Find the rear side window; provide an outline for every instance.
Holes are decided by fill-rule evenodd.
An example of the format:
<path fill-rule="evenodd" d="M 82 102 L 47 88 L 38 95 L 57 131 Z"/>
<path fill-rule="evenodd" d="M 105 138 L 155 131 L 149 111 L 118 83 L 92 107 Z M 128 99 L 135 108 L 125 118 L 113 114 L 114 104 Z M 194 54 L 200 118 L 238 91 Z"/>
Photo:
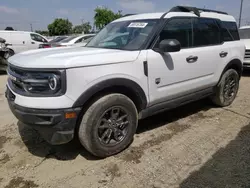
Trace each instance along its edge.
<path fill-rule="evenodd" d="M 222 35 L 223 41 L 227 42 L 228 41 L 240 40 L 240 39 L 237 26 L 235 22 L 222 22 Z"/>
<path fill-rule="evenodd" d="M 195 47 L 212 45 L 216 45 L 221 43 L 221 36 L 220 29 L 215 19 L 203 18 L 196 18 L 194 19 L 193 20 L 193 46 Z"/>
<path fill-rule="evenodd" d="M 165 39 L 175 39 L 179 41 L 181 45 L 182 48 L 187 48 L 192 46 L 192 20 L 189 18 L 177 18 L 169 21 L 163 30 L 160 34 L 160 41 L 164 40 Z M 157 45 L 159 45 L 158 43 Z"/>

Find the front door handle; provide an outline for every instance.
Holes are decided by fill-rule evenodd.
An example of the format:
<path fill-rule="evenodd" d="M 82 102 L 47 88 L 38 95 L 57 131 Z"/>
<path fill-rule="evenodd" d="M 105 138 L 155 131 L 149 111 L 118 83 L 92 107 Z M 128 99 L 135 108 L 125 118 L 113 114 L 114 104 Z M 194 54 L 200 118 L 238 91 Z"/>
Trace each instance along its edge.
<path fill-rule="evenodd" d="M 190 56 L 186 58 L 186 61 L 189 63 L 193 63 L 197 61 L 198 59 L 198 57 L 196 56 Z"/>
<path fill-rule="evenodd" d="M 223 58 L 227 56 L 228 54 L 228 52 L 225 52 L 223 51 L 219 54 L 221 58 Z"/>
<path fill-rule="evenodd" d="M 31 44 L 35 44 L 35 42 L 31 42 Z"/>

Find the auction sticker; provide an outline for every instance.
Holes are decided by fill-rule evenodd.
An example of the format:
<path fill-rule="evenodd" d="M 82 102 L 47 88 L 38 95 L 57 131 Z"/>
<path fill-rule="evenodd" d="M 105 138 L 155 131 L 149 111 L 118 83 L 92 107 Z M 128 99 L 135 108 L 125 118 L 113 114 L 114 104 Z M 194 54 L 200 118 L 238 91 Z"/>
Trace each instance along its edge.
<path fill-rule="evenodd" d="M 146 27 L 148 23 L 138 22 L 134 22 L 130 23 L 131 24 L 127 27 L 138 28 L 145 28 Z"/>

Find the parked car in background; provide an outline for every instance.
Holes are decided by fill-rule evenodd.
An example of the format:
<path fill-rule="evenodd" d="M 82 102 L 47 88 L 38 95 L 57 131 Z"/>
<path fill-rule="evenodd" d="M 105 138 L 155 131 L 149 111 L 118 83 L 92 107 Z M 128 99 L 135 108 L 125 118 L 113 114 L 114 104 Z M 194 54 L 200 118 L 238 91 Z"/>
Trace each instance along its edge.
<path fill-rule="evenodd" d="M 85 46 L 89 43 L 87 42 L 90 42 L 94 37 L 95 36 L 91 37 L 81 42 L 73 44 L 72 47 L 78 47 Z"/>
<path fill-rule="evenodd" d="M 49 41 L 50 42 L 40 44 L 39 47 L 40 48 L 46 48 L 55 47 L 58 45 L 56 44 L 63 40 L 69 37 L 67 36 L 59 36 L 55 38 L 54 39 Z"/>
<path fill-rule="evenodd" d="M 88 39 L 96 35 L 94 34 L 83 34 L 85 35 L 77 36 L 72 36 L 65 39 L 56 44 L 58 47 L 65 46 L 71 46 L 77 43 L 79 43 L 83 42 Z"/>
<path fill-rule="evenodd" d="M 9 47 L 13 54 L 19 53 L 25 51 L 34 49 L 38 49 L 39 45 L 43 43 L 47 43 L 48 42 L 46 38 L 43 36 L 37 33 L 32 32 L 20 31 L 11 31 L 1 30 L 0 33 L 0 37 L 5 39 L 7 43 L 11 45 Z"/>
<path fill-rule="evenodd" d="M 241 39 L 244 43 L 246 48 L 245 54 L 244 61 L 243 65 L 244 69 L 250 69 L 250 26 L 244 26 L 239 29 L 239 34 Z"/>
<path fill-rule="evenodd" d="M 8 44 L 6 44 L 6 40 L 2 38 L 0 38 L 0 71 L 5 71 L 7 68 L 7 59 L 12 55 L 9 52 Z"/>

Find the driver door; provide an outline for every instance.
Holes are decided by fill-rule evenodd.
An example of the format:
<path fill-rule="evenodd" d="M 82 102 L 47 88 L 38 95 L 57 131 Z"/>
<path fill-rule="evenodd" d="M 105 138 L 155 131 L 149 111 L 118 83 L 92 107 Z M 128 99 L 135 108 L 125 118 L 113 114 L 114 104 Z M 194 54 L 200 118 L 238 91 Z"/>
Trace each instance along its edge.
<path fill-rule="evenodd" d="M 175 39 L 179 41 L 181 45 L 181 50 L 177 52 L 164 53 L 160 53 L 151 49 L 149 50 L 147 54 L 149 77 L 149 91 L 150 105 L 158 104 L 164 102 L 174 100 L 187 95 L 203 89 L 207 87 L 211 84 L 211 80 L 213 76 L 214 68 L 213 66 L 206 66 L 207 56 L 209 54 L 208 49 L 201 50 L 201 48 L 193 48 L 193 31 L 192 18 L 172 18 L 166 25 L 160 34 L 159 39 L 154 48 L 154 49 L 158 49 L 159 42 L 165 39 Z"/>

